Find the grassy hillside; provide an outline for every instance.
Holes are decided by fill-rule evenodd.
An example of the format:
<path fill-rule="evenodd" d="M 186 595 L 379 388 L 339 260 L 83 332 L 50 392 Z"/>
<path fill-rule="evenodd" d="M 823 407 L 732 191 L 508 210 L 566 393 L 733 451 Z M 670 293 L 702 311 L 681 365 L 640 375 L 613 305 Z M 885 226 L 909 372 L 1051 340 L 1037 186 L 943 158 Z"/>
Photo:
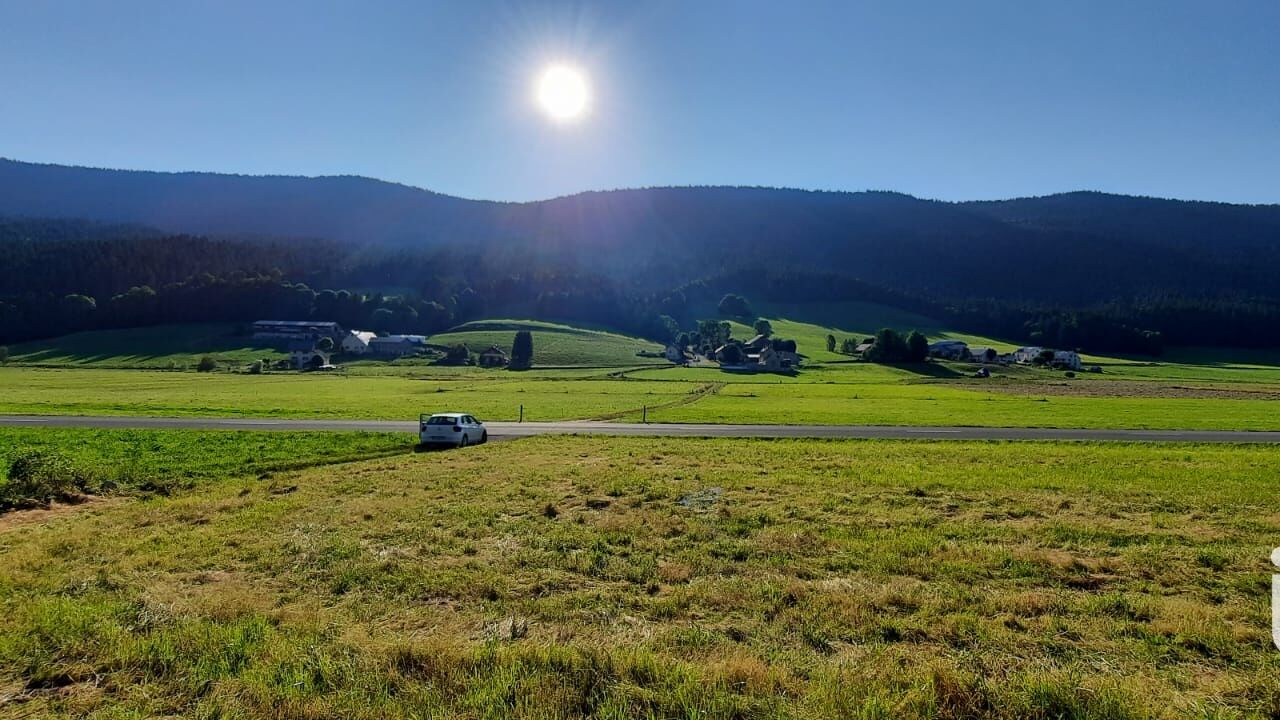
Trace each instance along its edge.
<path fill-rule="evenodd" d="M 613 333 L 539 321 L 494 319 L 468 323 L 430 338 L 431 344 L 444 345 L 464 343 L 475 353 L 494 345 L 510 353 L 515 333 L 519 330 L 528 330 L 533 334 L 534 366 L 567 366 L 618 367 L 666 363 L 663 359 L 645 358 L 635 355 L 639 351 L 661 352 L 664 347 L 650 341 Z"/>
<path fill-rule="evenodd" d="M 406 456 L 279 474 L 271 484 L 249 477 L 214 483 L 172 498 L 104 504 L 37 521 L 0 523 L 0 683 L 21 717 L 670 718 L 742 719 L 895 718 L 1224 718 L 1273 716 L 1280 705 L 1276 655 L 1269 638 L 1269 551 L 1280 528 L 1270 493 L 1280 448 L 1167 445 L 536 438 L 452 452 Z"/>
<path fill-rule="evenodd" d="M 258 359 L 284 359 L 285 354 L 247 336 L 236 334 L 236 326 L 231 324 L 167 325 L 104 331 L 83 332 L 52 339 L 19 344 L 10 348 L 10 364 L 58 367 L 144 368 L 159 369 L 192 369 L 203 355 L 210 355 L 221 363 L 246 364 Z"/>

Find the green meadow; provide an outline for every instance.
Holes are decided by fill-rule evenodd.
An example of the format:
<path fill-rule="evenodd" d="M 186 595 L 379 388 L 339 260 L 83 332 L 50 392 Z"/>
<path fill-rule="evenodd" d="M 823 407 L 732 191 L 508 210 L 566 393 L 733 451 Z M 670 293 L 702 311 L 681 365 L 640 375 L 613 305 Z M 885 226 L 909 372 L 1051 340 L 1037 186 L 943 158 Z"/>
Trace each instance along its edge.
<path fill-rule="evenodd" d="M 50 414 L 405 419 L 423 412 L 466 411 L 488 420 L 517 420 L 523 406 L 525 420 L 608 419 L 634 421 L 646 413 L 651 422 L 782 424 L 959 425 L 964 426 L 1262 430 L 1280 428 L 1280 413 L 1275 412 L 1280 386 L 1258 377 L 1246 383 L 1169 381 L 1094 377 L 1062 378 L 1060 373 L 1016 369 L 1007 376 L 977 382 L 942 364 L 928 365 L 930 372 L 857 363 L 808 369 L 793 377 L 765 375 L 734 375 L 707 368 L 509 372 L 490 370 L 404 367 L 395 372 L 233 374 L 90 369 L 0 368 L 0 414 Z"/>
<path fill-rule="evenodd" d="M 0 498 L 4 498 L 11 463 L 20 456 L 30 453 L 52 454 L 64 459 L 85 485 L 80 490 L 103 496 L 140 493 L 167 493 L 236 476 L 258 476 L 286 470 L 410 452 L 416 439 L 410 435 L 398 433 L 340 432 L 326 433 L 241 431 L 216 433 L 195 433 L 187 431 L 69 428 L 62 429 L 0 427 Z"/>
<path fill-rule="evenodd" d="M 636 355 L 661 351 L 656 343 L 613 333 L 546 322 L 502 319 L 470 323 L 431 338 L 433 344 L 465 343 L 477 352 L 493 344 L 507 349 L 518 328 L 533 332 L 536 364 L 528 371 L 441 366 L 422 359 L 379 360 L 337 357 L 342 369 L 333 373 L 244 372 L 247 362 L 270 352 L 247 347 L 231 326 L 168 327 L 83 334 L 12 347 L 10 365 L 0 368 L 0 413 L 402 419 L 424 412 L 466 411 L 488 420 L 530 420 L 593 419 L 690 423 L 941 425 L 1016 427 L 1279 430 L 1280 357 L 1271 352 L 1176 348 L 1159 358 L 1091 358 L 1103 372 L 1065 373 L 1026 367 L 993 367 L 991 379 L 973 378 L 973 364 L 938 362 L 900 367 L 866 364 L 826 350 L 825 336 L 863 337 L 882 324 L 922 329 L 933 337 L 956 337 L 1005 350 L 1012 344 L 950 333 L 925 318 L 866 303 L 842 303 L 830 307 L 782 306 L 767 309 L 776 336 L 796 339 L 806 361 L 796 375 L 726 373 L 714 366 L 674 367 L 661 359 Z M 217 373 L 170 372 L 188 368 L 206 351 L 221 361 Z M 735 337 L 750 336 L 750 327 L 731 322 Z"/>
<path fill-rule="evenodd" d="M 1270 553 L 1280 529 L 1272 492 L 1280 451 L 1274 447 L 1055 443 L 709 440 L 541 437 L 450 452 L 411 454 L 260 475 L 228 468 L 174 494 L 0 515 L 0 715 L 8 717 L 385 718 L 1263 718 L 1280 714 L 1280 660 L 1269 639 Z M 59 444 L 113 445 L 114 437 L 67 434 Z M 157 440 L 195 449 L 217 433 L 188 432 L 189 441 Z M 261 443 L 247 434 L 225 433 L 229 445 Z M 180 451 L 168 470 L 183 472 Z"/>

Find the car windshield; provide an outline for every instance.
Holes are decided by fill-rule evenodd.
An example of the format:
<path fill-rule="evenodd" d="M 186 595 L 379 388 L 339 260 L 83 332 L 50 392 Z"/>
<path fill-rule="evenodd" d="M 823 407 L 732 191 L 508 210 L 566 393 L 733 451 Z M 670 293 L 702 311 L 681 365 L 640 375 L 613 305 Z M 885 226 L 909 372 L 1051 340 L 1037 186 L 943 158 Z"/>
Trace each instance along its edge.
<path fill-rule="evenodd" d="M 433 416 L 427 420 L 427 425 L 453 425 L 456 421 L 455 417 L 451 416 L 441 416 Z"/>

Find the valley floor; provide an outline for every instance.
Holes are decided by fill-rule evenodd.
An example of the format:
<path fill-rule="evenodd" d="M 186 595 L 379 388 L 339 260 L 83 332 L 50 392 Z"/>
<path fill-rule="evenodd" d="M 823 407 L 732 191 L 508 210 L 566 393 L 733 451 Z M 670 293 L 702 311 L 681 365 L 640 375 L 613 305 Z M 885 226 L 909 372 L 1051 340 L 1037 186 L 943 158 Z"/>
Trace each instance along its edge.
<path fill-rule="evenodd" d="M 39 368 L 16 366 L 0 368 L 0 414 L 38 414 L 320 418 L 413 420 L 422 412 L 465 411 L 490 421 L 551 421 L 584 419 L 683 423 L 787 424 L 1241 430 L 1279 430 L 1280 372 L 1276 368 L 1114 365 L 1101 375 L 1083 374 L 1071 379 L 1055 372 L 1017 368 L 995 370 L 995 377 L 982 380 L 966 377 L 967 367 L 935 363 L 917 369 L 834 362 L 807 368 L 796 376 L 736 375 L 709 368 L 631 368 L 544 370 L 517 372 L 423 366 L 354 367 L 343 373 L 207 373 L 87 368 Z"/>
<path fill-rule="evenodd" d="M 88 505 L 21 523 L 0 515 L 0 717 L 364 717 L 1049 718 L 1266 717 L 1280 712 L 1280 665 L 1269 637 L 1270 566 L 1266 560 L 1280 530 L 1272 495 L 1280 448 L 1233 446 L 877 441 L 702 440 L 542 437 L 442 453 L 408 454 L 306 469 L 196 474 L 187 490 Z M 6 443 L 77 447 L 81 461 L 111 463 L 126 440 L 145 471 L 164 457 L 166 474 L 201 465 L 208 432 L 131 431 L 125 439 L 75 430 L 6 431 Z M 283 446 L 254 434 L 222 433 L 219 442 L 279 455 Z M 377 453 L 380 441 L 350 437 L 342 443 Z M 300 458 L 320 448 L 297 437 Z"/>

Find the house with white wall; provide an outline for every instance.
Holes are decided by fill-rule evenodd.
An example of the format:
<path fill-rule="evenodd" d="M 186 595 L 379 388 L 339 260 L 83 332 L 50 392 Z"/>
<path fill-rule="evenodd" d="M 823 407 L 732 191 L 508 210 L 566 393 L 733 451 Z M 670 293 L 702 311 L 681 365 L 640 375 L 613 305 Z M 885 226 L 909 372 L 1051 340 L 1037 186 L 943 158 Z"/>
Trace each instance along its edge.
<path fill-rule="evenodd" d="M 343 352 L 358 355 L 367 354 L 370 350 L 370 343 L 376 336 L 374 332 L 365 331 L 351 330 L 343 338 L 340 346 Z"/>

